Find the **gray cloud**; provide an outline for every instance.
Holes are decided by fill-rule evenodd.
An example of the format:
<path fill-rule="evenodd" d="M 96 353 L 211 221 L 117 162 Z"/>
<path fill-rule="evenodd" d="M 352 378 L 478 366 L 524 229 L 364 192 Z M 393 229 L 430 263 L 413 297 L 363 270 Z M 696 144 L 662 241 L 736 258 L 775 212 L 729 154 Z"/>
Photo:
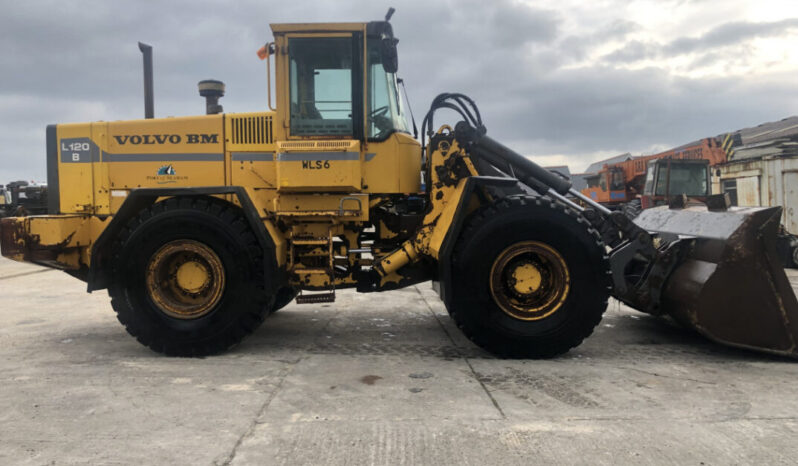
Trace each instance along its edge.
<path fill-rule="evenodd" d="M 741 21 L 725 23 L 710 30 L 704 34 L 694 37 L 679 37 L 667 43 L 661 44 L 651 42 L 631 41 L 603 57 L 606 62 L 613 63 L 630 63 L 646 59 L 671 57 L 725 47 L 740 44 L 756 38 L 775 37 L 793 30 L 798 29 L 798 18 L 791 18 L 779 21 L 758 23 Z"/>
<path fill-rule="evenodd" d="M 628 42 L 626 56 L 571 70 L 563 66 L 585 57 L 589 51 L 610 41 L 625 41 L 641 27 L 620 17 L 605 23 L 585 24 L 566 34 L 564 23 L 570 12 L 542 10 L 509 0 L 492 2 L 407 0 L 399 8 L 392 21 L 400 42 L 400 75 L 404 76 L 417 118 L 423 115 L 432 98 L 441 91 L 461 91 L 477 99 L 490 133 L 527 154 L 566 154 L 577 169 L 585 165 L 591 155 L 601 151 L 638 152 L 654 146 L 671 145 L 797 113 L 798 87 L 793 74 L 764 74 L 755 79 L 678 80 L 663 69 L 617 70 L 612 64 L 647 54 L 650 44 Z M 155 48 L 156 116 L 199 114 L 205 110 L 195 86 L 200 79 L 217 78 L 227 82 L 226 111 L 259 111 L 266 107 L 265 65 L 254 56 L 258 47 L 271 39 L 268 23 L 312 21 L 365 21 L 382 18 L 389 5 L 361 0 L 346 2 L 244 0 L 233 3 L 210 0 L 180 0 L 168 3 L 149 0 L 137 2 L 83 1 L 79 6 L 61 1 L 28 1 L 7 6 L 0 20 L 0 139 L 0 184 L 13 178 L 44 179 L 44 128 L 48 123 L 139 118 L 142 114 L 141 58 L 135 41 L 150 42 Z M 723 27 L 696 38 L 702 43 L 672 41 L 712 59 L 714 50 L 733 39 Z M 796 20 L 784 20 L 782 33 Z M 745 32 L 763 37 L 765 29 Z"/>
<path fill-rule="evenodd" d="M 502 100 L 499 95 L 489 106 L 489 114 L 503 113 L 504 127 L 489 126 L 489 131 L 501 139 L 516 141 L 519 147 L 527 153 L 544 152 L 569 154 L 601 150 L 640 151 L 663 144 L 671 146 L 745 126 L 749 121 L 753 124 L 778 118 L 795 112 L 798 98 L 790 95 L 795 86 L 787 81 L 788 76 L 773 77 L 771 82 L 755 83 L 741 82 L 733 78 L 697 80 L 671 78 L 662 70 L 654 68 L 639 70 L 617 70 L 609 68 L 592 68 L 557 72 L 540 81 L 530 82 L 519 92 L 525 96 L 523 102 L 508 97 Z"/>
<path fill-rule="evenodd" d="M 769 23 L 757 23 L 740 21 L 723 24 L 698 37 L 685 37 L 676 39 L 664 46 L 663 51 L 667 56 L 679 55 L 705 49 L 733 45 L 755 38 L 778 36 L 790 30 L 798 28 L 798 17 Z"/>
<path fill-rule="evenodd" d="M 628 35 L 641 29 L 641 26 L 635 22 L 624 19 L 615 19 L 599 29 L 594 33 L 590 35 L 591 39 L 600 43 L 601 42 L 612 39 L 623 39 Z"/>
<path fill-rule="evenodd" d="M 557 36 L 558 31 L 559 15 L 554 12 L 535 8 L 519 3 L 509 3 L 494 8 L 489 30 L 497 45 L 515 47 L 531 42 L 545 42 L 554 40 Z"/>
<path fill-rule="evenodd" d="M 634 62 L 653 57 L 658 56 L 660 48 L 654 44 L 635 40 L 628 42 L 623 46 L 608 54 L 603 57 L 607 62 L 614 63 L 627 63 Z"/>

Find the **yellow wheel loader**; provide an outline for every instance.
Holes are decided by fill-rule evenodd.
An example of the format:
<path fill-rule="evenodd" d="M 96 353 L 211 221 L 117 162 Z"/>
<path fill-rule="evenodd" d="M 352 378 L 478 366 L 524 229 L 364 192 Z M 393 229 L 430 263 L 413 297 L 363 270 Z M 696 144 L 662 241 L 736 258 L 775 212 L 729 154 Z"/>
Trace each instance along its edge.
<path fill-rule="evenodd" d="M 422 122 L 420 144 L 412 133 L 397 78 L 397 42 L 388 19 L 365 23 L 273 24 L 274 40 L 258 52 L 267 65 L 266 89 L 270 90 L 273 65 L 277 108 L 251 113 L 222 113 L 223 82 L 200 81 L 200 94 L 206 98 L 206 116 L 153 119 L 151 49 L 144 44 L 146 113 L 143 120 L 50 125 L 46 130 L 49 197 L 48 215 L 2 219 L 2 255 L 60 269 L 87 283 L 89 292 L 107 289 L 119 320 L 142 344 L 169 355 L 201 356 L 226 351 L 256 329 L 268 315 L 295 299 L 299 303 L 331 302 L 340 288 L 379 293 L 431 280 L 456 324 L 474 342 L 499 357 L 554 357 L 581 343 L 600 321 L 610 295 L 643 312 L 670 316 L 721 343 L 795 357 L 798 334 L 798 304 L 773 248 L 781 208 L 730 209 L 723 198 L 709 198 L 706 208 L 684 207 L 684 199 L 675 196 L 670 207 L 646 210 L 635 222 L 584 197 L 564 180 L 488 136 L 478 108 L 470 98 L 456 93 L 438 95 Z M 460 115 L 461 122 L 435 127 L 436 111 L 443 109 Z"/>

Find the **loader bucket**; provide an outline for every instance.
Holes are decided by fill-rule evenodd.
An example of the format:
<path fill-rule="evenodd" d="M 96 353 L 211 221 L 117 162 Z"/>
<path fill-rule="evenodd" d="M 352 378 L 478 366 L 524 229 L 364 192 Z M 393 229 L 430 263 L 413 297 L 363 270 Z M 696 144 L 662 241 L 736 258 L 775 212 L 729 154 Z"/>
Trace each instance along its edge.
<path fill-rule="evenodd" d="M 776 252 L 775 242 L 782 211 L 781 207 L 749 208 L 732 208 L 726 211 L 709 211 L 704 207 L 693 207 L 675 210 L 663 207 L 644 211 L 633 221 L 641 227 L 665 239 L 685 242 L 686 253 L 682 262 L 675 267 L 665 283 L 662 295 L 660 311 L 718 343 L 798 358 L 798 302 Z"/>

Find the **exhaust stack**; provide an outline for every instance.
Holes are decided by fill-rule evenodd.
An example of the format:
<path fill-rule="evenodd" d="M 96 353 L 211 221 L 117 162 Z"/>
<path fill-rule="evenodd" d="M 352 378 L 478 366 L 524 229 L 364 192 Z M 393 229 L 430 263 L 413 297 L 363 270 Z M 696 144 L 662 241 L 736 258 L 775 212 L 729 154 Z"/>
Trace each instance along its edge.
<path fill-rule="evenodd" d="M 145 119 L 150 119 L 154 118 L 154 105 L 153 82 L 153 72 L 152 49 L 150 45 L 139 42 L 138 44 L 139 48 L 143 55 L 144 90 L 145 110 Z"/>
<path fill-rule="evenodd" d="M 218 102 L 219 98 L 224 97 L 225 87 L 223 82 L 217 80 L 209 79 L 198 82 L 199 95 L 206 98 L 206 113 L 208 115 L 221 113 L 223 111 L 223 107 Z"/>

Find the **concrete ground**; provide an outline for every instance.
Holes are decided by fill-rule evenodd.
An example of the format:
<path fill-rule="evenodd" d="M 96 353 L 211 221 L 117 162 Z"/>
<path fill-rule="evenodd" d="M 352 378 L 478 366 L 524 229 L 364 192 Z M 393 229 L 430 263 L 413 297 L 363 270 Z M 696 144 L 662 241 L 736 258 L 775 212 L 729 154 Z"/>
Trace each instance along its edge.
<path fill-rule="evenodd" d="M 494 359 L 461 337 L 428 284 L 386 294 L 361 295 L 342 291 L 334 304 L 289 306 L 268 319 L 254 335 L 229 354 L 203 359 L 164 358 L 139 345 L 117 322 L 104 292 L 86 295 L 84 284 L 63 273 L 1 260 L 0 272 L 0 464 L 422 464 L 485 465 L 554 463 L 565 464 L 774 464 L 798 462 L 798 363 L 716 346 L 687 331 L 613 303 L 595 334 L 578 348 L 557 359 L 545 361 L 514 361 Z"/>

